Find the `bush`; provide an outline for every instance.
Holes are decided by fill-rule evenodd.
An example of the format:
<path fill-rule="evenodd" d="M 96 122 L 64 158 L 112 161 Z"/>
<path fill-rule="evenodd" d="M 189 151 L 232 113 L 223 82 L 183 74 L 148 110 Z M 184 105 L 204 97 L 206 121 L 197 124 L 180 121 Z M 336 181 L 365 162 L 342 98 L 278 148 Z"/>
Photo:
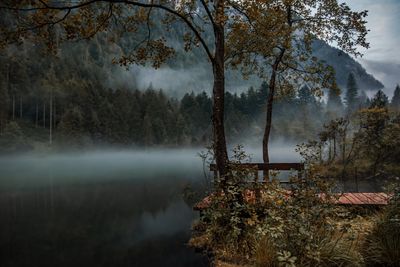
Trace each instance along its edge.
<path fill-rule="evenodd" d="M 258 266 L 361 266 L 361 258 L 354 245 L 351 237 L 348 233 L 349 227 L 337 224 L 337 219 L 342 213 L 342 209 L 334 205 L 329 201 L 335 197 L 330 191 L 331 185 L 309 172 L 307 180 L 293 178 L 290 191 L 285 190 L 277 182 L 274 189 L 270 188 L 265 191 L 265 200 L 264 205 L 266 212 L 265 219 L 258 226 L 258 236 L 261 236 L 255 258 Z M 268 244 L 268 248 L 263 247 Z"/>
<path fill-rule="evenodd" d="M 217 253 L 217 258 L 240 264 L 250 262 L 255 266 L 360 266 L 361 258 L 349 235 L 344 235 L 346 229 L 336 223 L 335 219 L 341 214 L 341 210 L 330 201 L 335 196 L 330 192 L 333 185 L 316 176 L 311 167 L 307 174 L 307 179 L 303 179 L 296 176 L 292 178 L 290 190 L 282 187 L 278 180 L 274 179 L 269 183 L 262 184 L 255 181 L 253 176 L 254 170 L 236 170 L 232 169 L 227 180 L 213 193 L 209 208 L 205 210 L 201 218 L 206 227 L 205 235 L 209 243 L 204 245 Z M 243 159 L 247 159 L 240 148 L 234 151 L 234 163 L 240 163 Z M 217 185 L 222 181 L 216 181 Z"/>
<path fill-rule="evenodd" d="M 386 266 L 391 267 L 400 266 L 400 202 L 399 187 L 397 187 L 390 204 L 377 221 L 375 226 L 366 238 L 362 252 L 367 266 Z"/>

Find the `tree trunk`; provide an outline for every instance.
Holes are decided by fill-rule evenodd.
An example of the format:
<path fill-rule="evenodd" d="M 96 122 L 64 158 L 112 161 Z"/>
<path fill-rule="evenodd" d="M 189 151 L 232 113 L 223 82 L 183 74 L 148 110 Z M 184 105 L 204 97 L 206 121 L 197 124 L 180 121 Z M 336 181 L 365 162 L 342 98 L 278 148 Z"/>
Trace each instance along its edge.
<path fill-rule="evenodd" d="M 346 147 L 346 133 L 344 133 L 342 139 L 343 144 L 342 145 L 342 164 L 345 164 Z"/>
<path fill-rule="evenodd" d="M 285 49 L 282 49 L 279 55 L 276 59 L 272 67 L 272 71 L 270 80 L 269 85 L 269 91 L 267 105 L 266 123 L 265 128 L 263 140 L 263 159 L 264 163 L 268 163 L 270 162 L 269 157 L 269 138 L 271 130 L 272 122 L 273 103 L 276 85 L 276 78 L 279 65 L 282 60 L 283 56 L 285 52 Z M 269 171 L 265 171 L 263 172 L 264 176 L 264 181 L 268 181 L 269 179 Z"/>
<path fill-rule="evenodd" d="M 43 128 L 47 127 L 46 126 L 46 105 L 44 101 L 43 106 Z"/>
<path fill-rule="evenodd" d="M 336 158 L 336 133 L 333 137 L 333 160 L 337 159 Z"/>
<path fill-rule="evenodd" d="M 276 85 L 276 79 L 278 70 L 286 51 L 286 48 L 281 48 L 279 54 L 276 58 L 274 63 L 272 67 L 272 71 L 270 80 L 269 85 L 269 92 L 267 106 L 266 122 L 263 140 L 263 159 L 264 163 L 270 163 L 269 154 L 269 139 L 272 123 L 272 118 L 273 104 Z M 285 3 L 287 14 L 287 22 L 291 29 L 293 23 L 292 18 L 292 9 L 291 5 L 286 5 Z M 264 171 L 264 181 L 269 181 L 269 170 Z"/>
<path fill-rule="evenodd" d="M 14 121 L 15 119 L 15 97 L 13 94 L 12 103 L 12 117 Z"/>
<path fill-rule="evenodd" d="M 225 77 L 224 73 L 225 69 L 224 54 L 224 22 L 220 20 L 223 16 L 224 10 L 224 0 L 215 1 L 216 19 L 217 20 L 214 25 L 215 45 L 215 57 L 213 62 L 213 73 L 214 77 L 213 92 L 213 116 L 212 120 L 213 126 L 214 151 L 216 160 L 217 169 L 222 177 L 227 174 L 228 166 L 228 156 L 227 151 L 224 124 L 224 101 Z"/>
<path fill-rule="evenodd" d="M 322 151 L 323 153 L 322 149 L 322 145 L 323 144 L 319 143 L 319 156 L 318 154 L 319 158 L 319 163 L 322 164 L 323 160 L 323 158 Z"/>
<path fill-rule="evenodd" d="M 53 116 L 52 112 L 53 106 L 53 97 L 52 90 L 51 88 L 51 92 L 49 104 L 50 108 L 49 106 L 49 144 L 52 145 L 52 132 Z"/>
<path fill-rule="evenodd" d="M 35 123 L 35 127 L 38 128 L 38 122 L 39 110 L 38 103 L 36 103 L 36 110 Z"/>
<path fill-rule="evenodd" d="M 22 119 L 22 97 L 20 97 L 20 111 L 19 114 L 20 112 L 19 116 L 20 114 L 20 119 Z"/>
<path fill-rule="evenodd" d="M 53 103 L 53 131 L 56 127 L 57 116 L 56 103 L 56 99 L 54 96 Z"/>

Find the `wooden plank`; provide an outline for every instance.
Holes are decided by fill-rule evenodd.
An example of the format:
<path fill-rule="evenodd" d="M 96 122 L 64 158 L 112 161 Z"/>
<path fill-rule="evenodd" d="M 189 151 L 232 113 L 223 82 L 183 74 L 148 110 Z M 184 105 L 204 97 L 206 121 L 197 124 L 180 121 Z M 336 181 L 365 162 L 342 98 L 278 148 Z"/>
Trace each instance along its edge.
<path fill-rule="evenodd" d="M 230 164 L 230 166 L 234 169 L 248 169 L 253 170 L 255 169 L 259 171 L 278 170 L 295 170 L 299 171 L 304 170 L 304 163 L 267 163 L 269 164 L 261 163 L 243 163 L 239 164 Z M 217 164 L 210 164 L 210 169 L 211 171 L 215 171 L 217 170 L 216 165 Z"/>
<path fill-rule="evenodd" d="M 387 205 L 390 198 L 390 196 L 382 192 L 378 192 L 376 193 L 345 193 L 339 194 L 339 198 L 336 202 L 336 204 L 349 205 Z"/>
<path fill-rule="evenodd" d="M 360 206 L 358 205 L 372 206 L 376 206 L 387 205 L 392 195 L 381 192 L 377 192 L 375 193 L 339 193 L 335 195 L 339 198 L 336 200 L 332 200 L 332 204 L 333 203 L 337 205 L 353 205 Z M 212 195 L 205 198 L 194 206 L 194 210 L 202 210 L 208 208 L 211 204 L 212 199 Z M 254 194 L 247 192 L 247 197 L 246 201 L 252 200 L 255 196 Z M 325 194 L 318 194 L 319 197 L 323 199 Z M 290 195 L 290 191 L 286 191 L 288 192 L 288 198 Z"/>

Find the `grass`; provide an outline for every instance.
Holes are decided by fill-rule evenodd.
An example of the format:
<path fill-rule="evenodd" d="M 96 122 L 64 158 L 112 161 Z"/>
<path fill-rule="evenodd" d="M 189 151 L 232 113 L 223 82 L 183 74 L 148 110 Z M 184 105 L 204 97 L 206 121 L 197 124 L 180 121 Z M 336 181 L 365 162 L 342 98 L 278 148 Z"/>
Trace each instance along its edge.
<path fill-rule="evenodd" d="M 371 232 L 367 236 L 363 246 L 362 253 L 366 263 L 366 266 L 378 266 L 395 267 L 400 266 L 400 207 L 395 205 L 389 206 L 385 213 L 380 216 Z"/>
<path fill-rule="evenodd" d="M 318 264 L 315 263 L 315 259 L 296 258 L 295 266 L 355 267 L 384 266 L 393 267 L 400 266 L 400 223 L 388 223 L 388 211 L 368 211 L 363 212 L 357 211 L 351 209 L 347 218 L 336 218 L 337 229 L 347 229 L 340 233 L 340 231 L 328 236 L 319 236 L 320 240 L 316 242 L 318 248 L 315 252 L 318 257 Z M 191 246 L 211 249 L 213 253 L 215 266 L 245 266 L 268 267 L 291 266 L 285 262 L 280 262 L 279 257 L 283 253 L 276 248 L 273 240 L 264 237 L 260 239 L 254 240 L 254 254 L 246 258 L 246 255 L 240 255 L 224 245 L 214 246 L 210 242 L 212 237 L 204 233 L 192 239 Z"/>

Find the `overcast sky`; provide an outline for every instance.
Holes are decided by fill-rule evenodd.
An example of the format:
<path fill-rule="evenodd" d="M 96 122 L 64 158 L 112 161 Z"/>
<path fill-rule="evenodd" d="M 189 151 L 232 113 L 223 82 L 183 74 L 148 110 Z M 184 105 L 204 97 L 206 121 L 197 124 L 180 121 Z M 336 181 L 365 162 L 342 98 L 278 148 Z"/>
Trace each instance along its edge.
<path fill-rule="evenodd" d="M 361 50 L 365 55 L 361 58 L 357 59 L 366 69 L 385 85 L 385 91 L 391 96 L 396 84 L 400 82 L 400 0 L 342 0 L 342 2 L 346 2 L 354 11 L 369 10 L 367 19 L 368 23 L 367 26 L 370 30 L 367 39 L 371 47 L 367 50 Z"/>

